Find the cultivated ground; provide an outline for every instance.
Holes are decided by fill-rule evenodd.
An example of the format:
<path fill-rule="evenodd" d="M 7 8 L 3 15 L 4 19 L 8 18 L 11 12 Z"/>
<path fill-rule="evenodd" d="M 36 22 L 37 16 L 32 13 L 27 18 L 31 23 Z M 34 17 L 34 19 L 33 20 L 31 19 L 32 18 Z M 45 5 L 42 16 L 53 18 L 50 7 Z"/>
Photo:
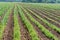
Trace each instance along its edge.
<path fill-rule="evenodd" d="M 12 2 L 14 3 L 8 2 L 7 3 L 1 2 L 0 5 L 0 40 L 60 40 L 60 4 L 48 4 L 44 3 L 46 4 L 42 3 L 19 3 L 15 2 L 17 3 Z"/>

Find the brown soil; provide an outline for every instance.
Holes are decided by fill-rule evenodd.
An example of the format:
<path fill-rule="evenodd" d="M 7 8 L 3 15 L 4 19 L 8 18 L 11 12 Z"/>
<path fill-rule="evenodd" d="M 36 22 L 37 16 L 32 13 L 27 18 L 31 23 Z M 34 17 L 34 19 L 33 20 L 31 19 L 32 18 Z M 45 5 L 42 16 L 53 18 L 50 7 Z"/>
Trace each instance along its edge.
<path fill-rule="evenodd" d="M 36 10 L 31 10 L 41 17 L 45 19 L 49 22 L 59 27 L 60 29 L 60 25 L 46 18 L 42 13 L 43 12 L 39 12 Z M 42 15 L 41 16 L 41 14 L 42 14 Z M 54 19 L 53 18 L 53 20 L 54 20 Z"/>
<path fill-rule="evenodd" d="M 14 24 L 13 19 L 13 11 L 12 11 L 9 17 L 6 27 L 4 31 L 3 40 L 13 40 L 13 28 Z"/>
<path fill-rule="evenodd" d="M 40 40 L 49 40 L 51 39 L 47 38 L 37 26 L 37 25 L 30 20 L 25 11 L 25 15 L 29 21 L 30 21 L 37 33 L 39 37 L 40 38 L 42 39 Z"/>
<path fill-rule="evenodd" d="M 21 19 L 20 15 L 18 15 L 18 19 L 20 27 L 21 36 L 21 40 L 32 40 L 28 31 L 28 30 Z"/>
<path fill-rule="evenodd" d="M 41 22 L 43 21 L 39 19 L 34 15 L 30 12 L 31 16 L 39 22 L 41 23 L 39 24 L 41 24 L 52 33 L 58 37 L 59 38 L 60 38 L 60 34 L 55 31 L 48 26 L 43 22 Z"/>

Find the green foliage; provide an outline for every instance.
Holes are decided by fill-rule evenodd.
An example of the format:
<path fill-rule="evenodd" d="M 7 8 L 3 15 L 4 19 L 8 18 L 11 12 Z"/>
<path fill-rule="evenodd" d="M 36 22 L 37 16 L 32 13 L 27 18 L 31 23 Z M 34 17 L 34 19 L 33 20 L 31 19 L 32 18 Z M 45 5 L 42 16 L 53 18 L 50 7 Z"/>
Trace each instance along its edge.
<path fill-rule="evenodd" d="M 20 35 L 21 37 L 20 32 L 20 27 L 18 21 L 18 16 L 17 7 L 15 7 L 14 12 L 14 35 L 12 36 L 14 36 L 13 40 L 21 40 L 21 38 Z"/>
<path fill-rule="evenodd" d="M 54 35 L 42 25 L 31 16 L 23 7 L 22 9 L 26 12 L 27 16 L 31 19 L 31 21 L 35 23 L 39 28 L 46 36 L 52 40 L 58 40 L 58 38 Z"/>
<path fill-rule="evenodd" d="M 46 20 L 42 18 L 36 14 L 32 11 L 28 9 L 31 13 L 41 20 L 47 25 L 58 32 L 59 34 L 60 32 L 60 28 L 59 28 L 56 26 L 50 23 Z"/>
<path fill-rule="evenodd" d="M 9 10 L 8 10 L 0 23 L 0 40 L 2 40 L 2 38 L 4 30 L 5 27 L 9 16 L 12 8 L 14 7 L 12 6 L 10 6 Z M 8 5 L 9 7 L 9 4 Z"/>
<path fill-rule="evenodd" d="M 23 11 L 22 11 L 20 6 L 18 6 L 20 15 L 22 20 L 26 26 L 29 32 L 32 39 L 33 40 L 40 40 L 38 37 L 38 36 L 32 25 L 27 19 L 24 14 Z"/>

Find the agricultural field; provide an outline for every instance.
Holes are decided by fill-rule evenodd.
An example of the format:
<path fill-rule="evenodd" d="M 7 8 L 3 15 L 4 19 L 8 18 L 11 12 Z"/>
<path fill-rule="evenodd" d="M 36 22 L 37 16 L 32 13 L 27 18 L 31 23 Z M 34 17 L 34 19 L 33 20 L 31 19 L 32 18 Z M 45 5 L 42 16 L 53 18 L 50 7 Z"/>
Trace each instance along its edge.
<path fill-rule="evenodd" d="M 60 40 L 60 4 L 50 4 L 52 3 L 47 4 L 45 3 L 46 4 L 42 3 L 21 3 L 17 2 L 19 3 L 15 2 L 8 2 L 4 3 L 6 2 L 1 2 L 0 5 L 0 40 Z"/>

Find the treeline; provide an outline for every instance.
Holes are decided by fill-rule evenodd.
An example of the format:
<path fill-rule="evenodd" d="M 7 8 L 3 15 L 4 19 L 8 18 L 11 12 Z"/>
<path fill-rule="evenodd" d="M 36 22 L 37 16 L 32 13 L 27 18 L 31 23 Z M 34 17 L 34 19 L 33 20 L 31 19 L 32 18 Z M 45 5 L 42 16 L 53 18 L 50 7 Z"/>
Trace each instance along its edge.
<path fill-rule="evenodd" d="M 0 0 L 0 1 L 9 2 L 29 2 L 40 3 L 60 3 L 60 0 Z"/>
<path fill-rule="evenodd" d="M 36 2 L 41 3 L 60 3 L 60 0 L 22 0 L 22 2 L 33 2 L 38 3 Z"/>

